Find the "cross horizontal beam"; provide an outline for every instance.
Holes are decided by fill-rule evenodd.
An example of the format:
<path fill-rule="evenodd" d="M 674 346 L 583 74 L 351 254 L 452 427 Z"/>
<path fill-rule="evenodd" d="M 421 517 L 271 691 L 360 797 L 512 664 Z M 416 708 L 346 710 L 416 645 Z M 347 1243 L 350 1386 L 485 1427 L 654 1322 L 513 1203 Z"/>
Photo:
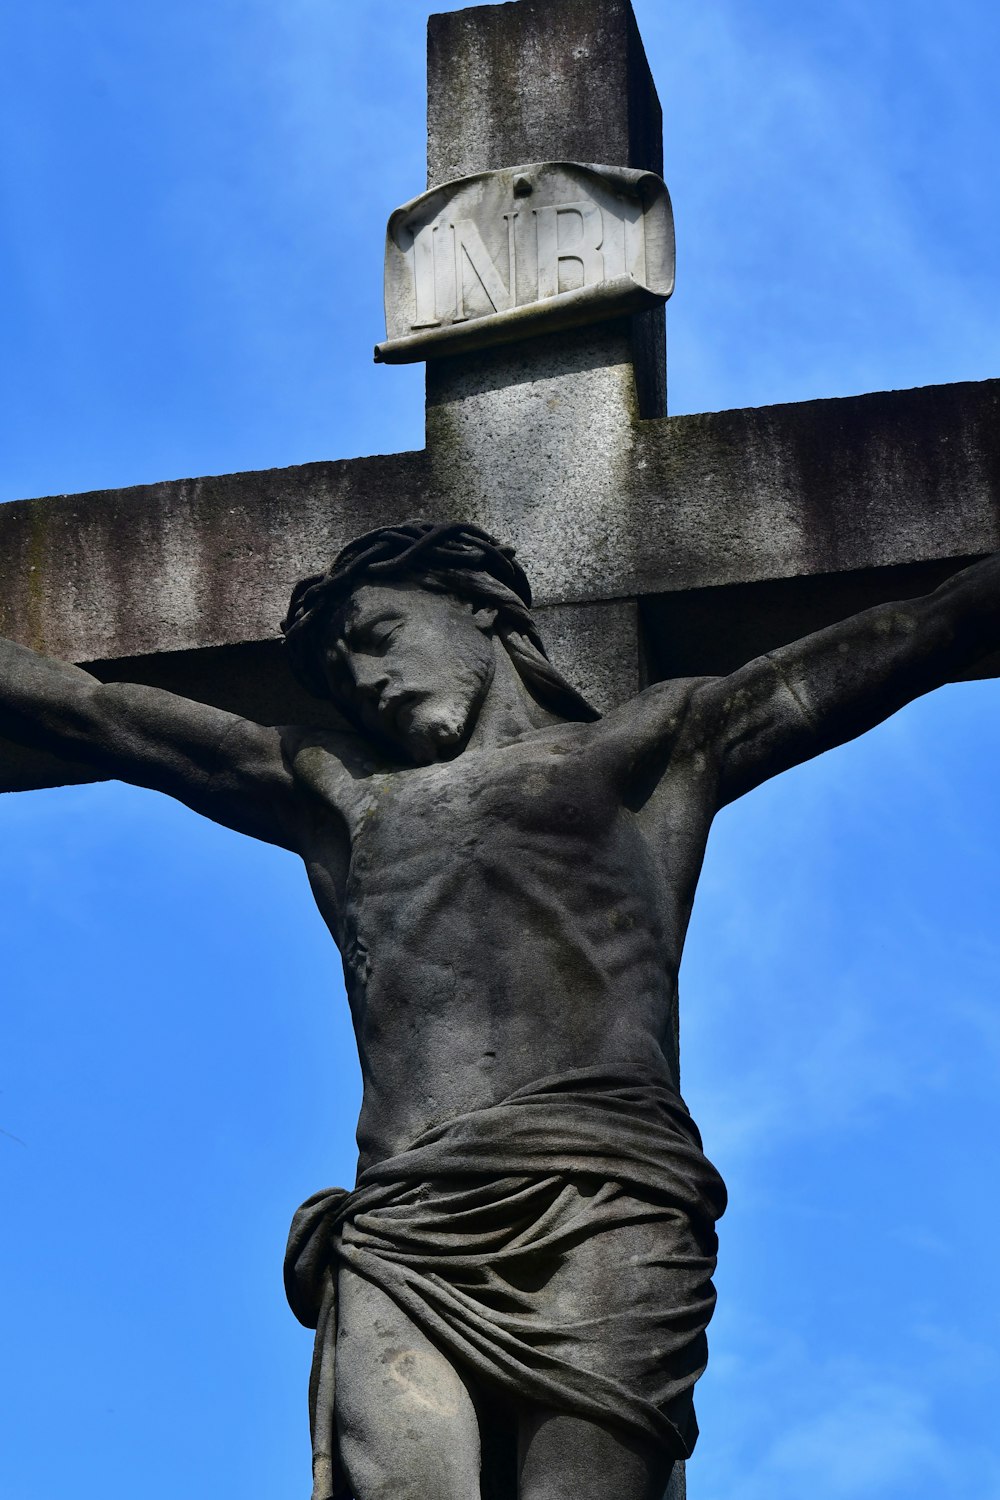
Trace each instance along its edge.
<path fill-rule="evenodd" d="M 273 640 L 293 581 L 323 565 L 354 534 L 410 516 L 463 516 L 513 539 L 543 605 L 675 594 L 713 587 L 879 569 L 979 555 L 1000 546 L 1000 380 L 636 422 L 629 468 L 614 476 L 594 467 L 598 491 L 587 507 L 602 517 L 605 538 L 599 549 L 581 548 L 562 529 L 560 495 L 551 496 L 550 511 L 523 527 L 511 518 L 504 495 L 475 494 L 445 481 L 428 450 L 17 502 L 0 507 L 0 632 L 48 653 L 80 662 L 131 658 Z M 587 484 L 586 454 L 566 488 Z"/>
<path fill-rule="evenodd" d="M 0 508 L 0 632 L 55 656 L 95 665 L 99 675 L 158 682 L 275 722 L 319 707 L 301 697 L 277 664 L 276 628 L 294 580 L 323 566 L 344 542 L 364 530 L 415 515 L 470 519 L 514 540 L 556 634 L 555 606 L 591 611 L 614 601 L 639 601 L 652 674 L 727 670 L 754 653 L 867 603 L 917 590 L 965 559 L 1000 547 L 1000 380 L 633 423 L 630 464 L 612 472 L 584 452 L 544 511 L 511 517 L 508 497 L 458 483 L 435 449 L 12 503 Z M 585 512 L 601 529 L 580 546 L 570 516 Z M 33 785 L 56 773 L 34 759 Z M 574 665 L 579 676 L 588 670 L 585 638 Z"/>

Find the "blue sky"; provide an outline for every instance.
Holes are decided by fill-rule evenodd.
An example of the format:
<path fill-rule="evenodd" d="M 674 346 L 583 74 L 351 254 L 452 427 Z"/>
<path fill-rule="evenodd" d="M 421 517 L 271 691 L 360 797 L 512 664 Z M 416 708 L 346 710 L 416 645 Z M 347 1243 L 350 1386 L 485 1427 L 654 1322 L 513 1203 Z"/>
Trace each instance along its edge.
<path fill-rule="evenodd" d="M 943 689 L 865 739 L 762 789 L 717 820 L 682 972 L 684 1090 L 730 1187 L 710 1369 L 699 1391 L 703 1439 L 688 1476 L 693 1500 L 904 1500 L 930 1487 L 941 1500 L 1000 1500 L 1000 1287 L 995 1266 L 997 1109 L 1000 687 L 990 682 Z M 358 1082 L 336 959 L 292 857 L 239 839 L 150 794 L 106 784 L 0 799 L 0 928 L 4 957 L 0 1161 L 8 1212 L 0 1248 L 0 1491 L 14 1500 L 240 1495 L 249 1500 L 309 1493 L 304 1391 L 310 1344 L 281 1299 L 280 1262 L 289 1213 L 312 1190 L 351 1179 Z M 177 0 L 169 7 L 119 0 L 35 0 L 0 17 L 0 317 L 0 500 L 421 446 L 422 371 L 373 367 L 370 347 L 381 334 L 381 247 L 387 213 L 423 186 L 424 5 L 413 0 Z M 665 114 L 666 172 L 678 216 L 678 290 L 668 312 L 671 410 L 686 412 L 1000 375 L 996 75 L 1000 17 L 992 0 L 912 1 L 635 0 Z"/>

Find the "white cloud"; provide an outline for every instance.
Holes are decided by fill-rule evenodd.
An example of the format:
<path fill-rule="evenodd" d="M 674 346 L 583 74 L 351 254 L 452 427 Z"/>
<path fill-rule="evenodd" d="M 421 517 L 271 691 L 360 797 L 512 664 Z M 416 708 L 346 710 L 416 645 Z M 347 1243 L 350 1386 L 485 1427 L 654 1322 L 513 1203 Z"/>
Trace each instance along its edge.
<path fill-rule="evenodd" d="M 869 1382 L 854 1386 L 822 1410 L 813 1413 L 781 1436 L 764 1456 L 755 1482 L 761 1499 L 774 1500 L 782 1493 L 799 1496 L 808 1493 L 812 1500 L 860 1500 L 885 1493 L 888 1487 L 905 1483 L 930 1489 L 934 1481 L 948 1475 L 948 1447 L 933 1425 L 927 1397 L 901 1385 L 885 1382 Z M 754 1494 L 753 1482 L 747 1498 Z"/>
<path fill-rule="evenodd" d="M 956 1373 L 949 1361 L 939 1359 L 930 1329 L 926 1357 L 907 1370 L 891 1360 L 876 1372 L 859 1360 L 828 1352 L 819 1354 L 789 1328 L 773 1328 L 759 1319 L 731 1313 L 726 1317 L 726 1350 L 714 1352 L 710 1366 L 711 1400 L 704 1402 L 705 1440 L 689 1466 L 688 1489 L 691 1500 L 847 1500 L 906 1500 L 925 1491 L 958 1500 L 966 1474 L 993 1475 L 993 1484 L 976 1489 L 977 1498 L 996 1495 L 997 1468 L 987 1454 L 954 1452 L 941 1397 Z M 972 1378 L 983 1378 L 981 1363 Z"/>
<path fill-rule="evenodd" d="M 993 253 L 997 213 L 981 183 L 997 137 L 997 116 L 983 108 L 985 78 L 979 73 L 984 7 L 943 33 L 932 6 L 909 6 L 906 13 L 851 4 L 821 11 L 715 0 L 686 11 L 683 21 L 651 0 L 638 13 L 665 106 L 667 175 L 675 195 L 680 249 L 678 292 L 670 313 L 675 408 L 683 410 L 830 395 L 995 375 L 1000 286 Z"/>

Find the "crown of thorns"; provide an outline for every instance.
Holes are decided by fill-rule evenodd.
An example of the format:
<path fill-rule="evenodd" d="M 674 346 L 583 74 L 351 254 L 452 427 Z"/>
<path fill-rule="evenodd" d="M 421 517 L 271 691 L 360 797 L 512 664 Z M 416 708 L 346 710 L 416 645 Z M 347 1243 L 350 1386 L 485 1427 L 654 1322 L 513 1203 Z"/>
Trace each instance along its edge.
<path fill-rule="evenodd" d="M 371 531 L 345 546 L 325 572 L 305 578 L 295 586 L 281 630 L 295 670 L 307 685 L 316 680 L 316 667 L 309 649 L 317 627 L 326 621 L 362 581 L 390 581 L 409 576 L 443 575 L 441 580 L 462 593 L 507 606 L 527 633 L 535 634 L 530 617 L 531 589 L 523 568 L 515 561 L 514 549 L 473 524 L 458 522 L 438 523 L 416 520 Z M 494 597 L 489 583 L 499 586 Z"/>
<path fill-rule="evenodd" d="M 354 589 L 364 582 L 415 577 L 424 586 L 463 598 L 477 607 L 496 608 L 496 630 L 523 681 L 540 704 L 565 718 L 583 722 L 595 721 L 600 715 L 549 660 L 530 611 L 532 595 L 526 574 L 515 560 L 514 551 L 477 526 L 461 522 L 410 521 L 369 532 L 346 546 L 325 572 L 302 580 L 292 592 L 289 611 L 281 626 L 292 669 L 307 688 L 321 698 L 331 693 L 318 648 L 324 627 Z M 350 716 L 349 702 L 341 705 Z"/>

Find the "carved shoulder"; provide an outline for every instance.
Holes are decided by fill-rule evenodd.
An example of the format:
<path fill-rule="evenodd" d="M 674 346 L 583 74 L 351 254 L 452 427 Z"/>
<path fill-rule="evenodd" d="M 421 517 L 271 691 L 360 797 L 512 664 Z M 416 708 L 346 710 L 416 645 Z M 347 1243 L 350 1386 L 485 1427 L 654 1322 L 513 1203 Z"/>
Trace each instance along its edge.
<path fill-rule="evenodd" d="M 640 804 L 651 794 L 668 769 L 682 760 L 694 757 L 706 759 L 714 739 L 712 719 L 716 697 L 709 690 L 716 679 L 700 677 L 667 680 L 652 685 L 606 717 L 602 727 L 614 746 L 617 760 L 626 784 L 624 790 L 629 801 Z"/>
<path fill-rule="evenodd" d="M 328 806 L 346 815 L 359 796 L 364 796 L 364 785 L 372 776 L 385 768 L 377 758 L 370 744 L 360 736 L 349 731 L 312 730 L 291 727 L 283 732 L 287 760 L 297 784 L 308 795 L 318 798 Z"/>
<path fill-rule="evenodd" d="M 674 678 L 652 684 L 607 716 L 604 722 L 609 733 L 619 736 L 628 741 L 639 755 L 664 749 L 670 752 L 681 739 L 686 739 L 693 726 L 692 716 L 698 714 L 703 689 L 716 679 L 698 677 L 694 678 Z"/>

